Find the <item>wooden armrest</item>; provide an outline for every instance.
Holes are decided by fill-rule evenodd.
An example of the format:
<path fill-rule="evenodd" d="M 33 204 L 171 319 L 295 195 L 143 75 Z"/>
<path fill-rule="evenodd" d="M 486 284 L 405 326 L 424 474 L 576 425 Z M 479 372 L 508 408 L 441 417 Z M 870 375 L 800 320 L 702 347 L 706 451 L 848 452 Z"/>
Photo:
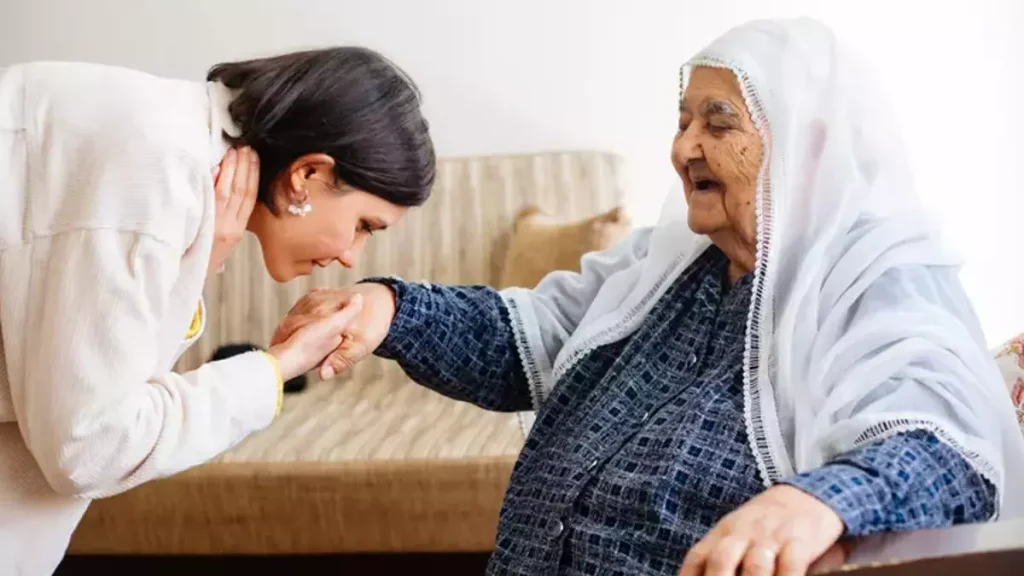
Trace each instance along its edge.
<path fill-rule="evenodd" d="M 820 561 L 812 570 L 813 574 L 871 575 L 876 576 L 923 574 L 930 576 L 960 575 L 995 576 L 1024 573 L 1024 519 L 1003 522 L 963 525 L 944 529 L 882 534 L 843 542 Z"/>

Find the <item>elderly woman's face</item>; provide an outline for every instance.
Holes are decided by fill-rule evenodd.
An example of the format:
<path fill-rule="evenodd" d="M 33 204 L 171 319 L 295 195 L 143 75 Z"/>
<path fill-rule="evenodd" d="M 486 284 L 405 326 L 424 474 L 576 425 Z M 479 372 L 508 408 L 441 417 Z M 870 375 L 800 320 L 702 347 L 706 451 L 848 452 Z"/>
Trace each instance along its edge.
<path fill-rule="evenodd" d="M 756 242 L 755 196 L 757 178 L 763 155 L 762 141 L 746 107 L 739 84 L 731 71 L 719 68 L 697 67 L 693 70 L 680 105 L 679 130 L 673 143 L 672 160 L 675 168 L 682 179 L 689 208 L 689 226 L 695 233 L 707 235 L 736 262 L 736 253 L 749 250 L 751 260 Z"/>

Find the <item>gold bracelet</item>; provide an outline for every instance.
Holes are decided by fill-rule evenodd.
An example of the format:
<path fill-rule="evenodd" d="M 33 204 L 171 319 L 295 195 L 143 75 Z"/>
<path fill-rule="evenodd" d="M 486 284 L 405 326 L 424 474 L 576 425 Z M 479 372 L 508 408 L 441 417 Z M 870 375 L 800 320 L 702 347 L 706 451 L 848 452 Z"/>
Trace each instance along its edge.
<path fill-rule="evenodd" d="M 275 416 L 279 415 L 283 407 L 284 391 L 284 382 L 277 359 L 274 356 L 267 352 L 262 352 L 268 359 L 273 367 L 277 378 L 278 386 L 277 385 L 278 393 L 277 404 L 275 414 Z"/>

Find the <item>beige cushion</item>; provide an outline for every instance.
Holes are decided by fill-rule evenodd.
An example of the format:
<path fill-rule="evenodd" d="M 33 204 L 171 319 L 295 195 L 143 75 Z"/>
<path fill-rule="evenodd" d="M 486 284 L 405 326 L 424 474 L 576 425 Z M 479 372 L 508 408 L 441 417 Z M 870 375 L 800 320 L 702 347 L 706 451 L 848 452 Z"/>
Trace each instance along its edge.
<path fill-rule="evenodd" d="M 501 287 L 515 286 L 529 288 L 535 287 L 544 276 L 551 272 L 561 270 L 580 271 L 580 258 L 588 252 L 599 251 L 612 247 L 627 236 L 631 229 L 631 221 L 621 206 L 586 219 L 566 222 L 546 214 L 536 207 L 528 207 L 518 214 L 515 221 L 513 235 L 508 249 L 499 283 Z"/>

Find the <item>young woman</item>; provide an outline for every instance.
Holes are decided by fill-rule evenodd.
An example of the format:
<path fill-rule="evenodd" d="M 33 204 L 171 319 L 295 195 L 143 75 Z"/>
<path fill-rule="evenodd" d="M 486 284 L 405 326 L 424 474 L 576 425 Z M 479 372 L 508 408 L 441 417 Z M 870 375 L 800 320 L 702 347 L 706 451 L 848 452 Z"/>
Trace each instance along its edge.
<path fill-rule="evenodd" d="M 434 177 L 434 153 L 415 85 L 396 67 L 374 51 L 351 47 L 293 53 L 273 58 L 217 65 L 204 83 L 165 79 L 123 68 L 81 63 L 27 63 L 0 71 L 0 574 L 49 574 L 55 569 L 90 499 L 111 495 L 202 463 L 270 423 L 279 409 L 282 382 L 315 367 L 340 341 L 340 332 L 359 304 L 309 326 L 268 349 L 209 363 L 185 375 L 171 372 L 175 360 L 202 333 L 202 289 L 207 275 L 221 266 L 246 229 L 258 237 L 269 275 L 282 282 L 336 261 L 351 267 L 371 232 L 391 225 L 428 198 Z"/>

